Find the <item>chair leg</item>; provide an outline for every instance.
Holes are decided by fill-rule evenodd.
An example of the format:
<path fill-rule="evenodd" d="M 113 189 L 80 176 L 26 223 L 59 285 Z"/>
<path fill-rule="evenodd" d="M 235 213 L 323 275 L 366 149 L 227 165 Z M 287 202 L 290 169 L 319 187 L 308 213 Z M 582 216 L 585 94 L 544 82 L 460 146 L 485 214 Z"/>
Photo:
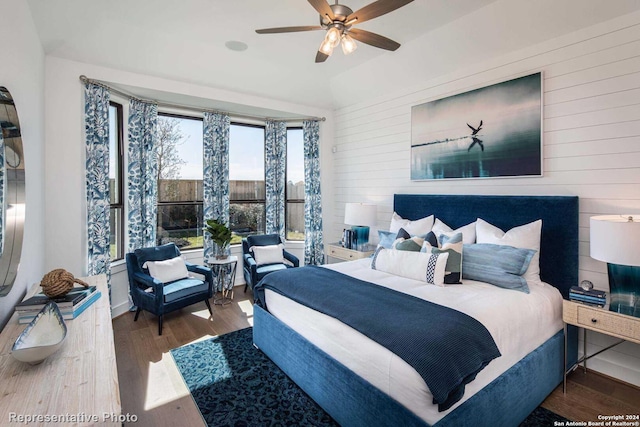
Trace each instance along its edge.
<path fill-rule="evenodd" d="M 245 283 L 244 293 L 246 293 L 248 286 L 249 285 Z"/>
<path fill-rule="evenodd" d="M 162 331 L 163 317 L 161 314 L 158 318 L 158 329 L 159 335 L 162 335 Z"/>
<path fill-rule="evenodd" d="M 213 316 L 213 313 L 212 308 L 208 299 L 205 299 L 204 301 L 211 315 Z"/>
<path fill-rule="evenodd" d="M 136 312 L 134 319 L 134 321 L 137 321 L 138 319 L 138 317 L 141 311 L 141 308 L 139 307 L 137 307 Z"/>

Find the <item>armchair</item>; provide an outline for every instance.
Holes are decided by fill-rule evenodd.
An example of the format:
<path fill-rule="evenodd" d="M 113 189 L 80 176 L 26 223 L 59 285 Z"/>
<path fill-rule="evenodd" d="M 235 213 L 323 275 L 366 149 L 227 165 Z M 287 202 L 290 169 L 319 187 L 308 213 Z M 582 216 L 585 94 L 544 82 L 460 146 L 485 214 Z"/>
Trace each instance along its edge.
<path fill-rule="evenodd" d="M 144 263 L 156 261 L 166 261 L 180 256 L 180 251 L 173 242 L 157 247 L 138 249 L 131 253 L 126 253 L 126 261 L 129 280 L 130 293 L 137 310 L 133 321 L 137 321 L 140 311 L 144 309 L 158 316 L 158 333 L 162 336 L 162 323 L 164 314 L 190 305 L 198 302 L 204 301 L 210 313 L 213 315 L 209 300 L 213 295 L 213 274 L 210 268 L 185 262 L 187 271 L 199 274 L 204 276 L 204 281 L 193 277 L 186 277 L 164 283 L 149 274 L 149 268 Z"/>
<path fill-rule="evenodd" d="M 299 260 L 296 256 L 283 249 L 283 258 L 292 264 L 282 262 L 270 263 L 259 265 L 257 263 L 254 254 L 250 249 L 255 246 L 268 246 L 277 245 L 283 242 L 278 234 L 267 234 L 265 235 L 255 235 L 249 236 L 242 241 L 243 251 L 243 273 L 246 284 L 244 290 L 246 293 L 247 287 L 253 288 L 265 275 L 271 272 L 281 270 L 288 268 L 299 267 Z"/>

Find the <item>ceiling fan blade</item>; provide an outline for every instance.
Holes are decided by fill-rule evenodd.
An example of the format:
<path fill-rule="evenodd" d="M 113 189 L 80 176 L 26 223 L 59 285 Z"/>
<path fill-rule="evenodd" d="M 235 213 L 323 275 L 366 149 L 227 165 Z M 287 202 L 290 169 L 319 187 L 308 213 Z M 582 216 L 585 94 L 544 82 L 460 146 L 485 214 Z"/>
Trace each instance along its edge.
<path fill-rule="evenodd" d="M 290 27 L 271 28 L 254 30 L 259 34 L 268 34 L 279 33 L 296 32 L 309 31 L 320 30 L 324 29 L 320 26 L 294 26 Z"/>
<path fill-rule="evenodd" d="M 346 19 L 346 23 L 356 18 L 355 23 L 361 23 L 371 19 L 373 19 L 385 14 L 391 12 L 412 2 L 414 0 L 378 0 L 352 13 Z"/>
<path fill-rule="evenodd" d="M 328 3 L 327 0 L 307 0 L 322 17 L 326 15 L 328 15 L 331 21 L 334 20 L 334 16 L 333 12 Z"/>
<path fill-rule="evenodd" d="M 351 28 L 348 33 L 350 35 L 357 40 L 375 47 L 388 50 L 393 51 L 397 50 L 400 46 L 400 44 L 390 39 L 380 35 L 364 30 L 353 28 Z"/>
<path fill-rule="evenodd" d="M 329 56 L 319 51 L 318 50 L 315 60 L 316 63 L 320 63 L 326 61 L 329 57 Z"/>

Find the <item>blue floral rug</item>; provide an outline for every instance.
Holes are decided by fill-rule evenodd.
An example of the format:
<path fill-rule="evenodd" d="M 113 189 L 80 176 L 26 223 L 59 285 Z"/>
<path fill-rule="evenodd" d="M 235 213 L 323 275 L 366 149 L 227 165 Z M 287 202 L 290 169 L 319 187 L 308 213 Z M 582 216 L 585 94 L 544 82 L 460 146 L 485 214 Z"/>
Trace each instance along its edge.
<path fill-rule="evenodd" d="M 208 426 L 339 426 L 336 422 L 290 379 L 265 355 L 252 345 L 252 327 L 241 330 L 171 350 L 172 355 L 204 419 Z M 551 411 L 538 407 L 519 427 L 553 426 L 555 421 L 567 421 Z"/>

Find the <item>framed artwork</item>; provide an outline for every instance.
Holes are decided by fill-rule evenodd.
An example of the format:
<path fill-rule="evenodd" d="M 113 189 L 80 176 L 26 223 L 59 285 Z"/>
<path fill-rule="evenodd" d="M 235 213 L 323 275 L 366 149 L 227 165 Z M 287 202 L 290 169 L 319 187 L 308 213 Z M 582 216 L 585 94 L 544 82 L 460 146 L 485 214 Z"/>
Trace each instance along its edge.
<path fill-rule="evenodd" d="M 425 180 L 459 178 L 484 178 L 530 176 L 542 176 L 542 75 L 540 72 L 411 107 L 411 180 Z"/>

